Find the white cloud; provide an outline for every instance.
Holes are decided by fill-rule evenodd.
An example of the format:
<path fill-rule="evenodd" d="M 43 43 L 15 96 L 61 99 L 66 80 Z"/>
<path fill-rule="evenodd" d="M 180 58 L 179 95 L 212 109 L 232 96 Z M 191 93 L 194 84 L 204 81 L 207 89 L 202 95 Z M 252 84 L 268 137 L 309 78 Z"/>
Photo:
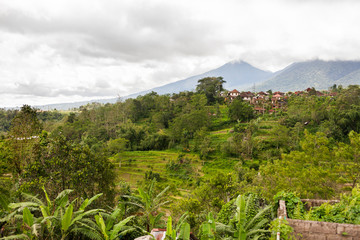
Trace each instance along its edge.
<path fill-rule="evenodd" d="M 293 62 L 317 58 L 327 60 L 340 59 L 349 60 L 359 59 L 360 41 L 359 27 L 360 23 L 360 2 L 355 0 L 339 1 L 311 0 L 222 0 L 202 1 L 124 0 L 120 1 L 112 0 L 69 0 L 57 1 L 37 0 L 31 1 L 13 0 L 0 3 L 0 83 L 2 87 L 0 91 L 1 102 L 0 107 L 26 104 L 39 104 L 85 100 L 97 98 L 122 96 L 151 88 L 207 71 L 235 59 L 241 59 L 266 70 L 277 70 Z"/>

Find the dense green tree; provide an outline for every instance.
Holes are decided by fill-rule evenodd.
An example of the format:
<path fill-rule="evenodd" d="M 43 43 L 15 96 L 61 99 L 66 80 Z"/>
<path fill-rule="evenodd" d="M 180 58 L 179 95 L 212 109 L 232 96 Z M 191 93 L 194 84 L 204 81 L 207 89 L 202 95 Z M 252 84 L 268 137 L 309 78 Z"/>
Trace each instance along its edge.
<path fill-rule="evenodd" d="M 357 182 L 358 183 L 360 176 L 360 134 L 353 131 L 352 130 L 349 134 L 350 143 L 348 144 L 343 143 L 339 143 L 339 146 L 335 154 L 336 154 L 336 158 L 340 164 L 340 170 L 343 176 L 343 177 L 347 178 L 351 181 L 352 187 L 352 188 L 356 187 Z"/>
<path fill-rule="evenodd" d="M 139 149 L 140 144 L 143 139 L 145 139 L 146 135 L 147 135 L 147 131 L 146 127 L 138 125 L 137 125 L 129 120 L 127 123 L 120 125 L 120 126 L 117 132 L 118 136 L 127 140 L 127 149 L 131 150 L 135 150 Z"/>
<path fill-rule="evenodd" d="M 285 126 L 280 125 L 276 125 L 271 131 L 271 133 L 270 137 L 272 142 L 276 147 L 278 149 L 281 147 L 286 147 L 289 143 L 289 129 Z"/>
<path fill-rule="evenodd" d="M 206 95 L 204 94 L 194 94 L 191 98 L 190 103 L 191 109 L 201 110 L 205 108 L 207 101 Z"/>
<path fill-rule="evenodd" d="M 38 142 L 42 127 L 37 117 L 36 110 L 27 105 L 24 105 L 11 122 L 11 126 L 9 134 L 9 146 L 12 153 L 10 161 L 11 169 L 13 169 L 13 174 L 19 176 L 23 172 L 24 168 L 34 160 L 33 152 L 33 148 Z"/>
<path fill-rule="evenodd" d="M 59 128 L 58 132 L 54 132 L 49 136 L 40 136 L 41 142 L 38 148 L 37 155 L 33 163 L 29 164 L 21 175 L 23 181 L 19 190 L 36 192 L 40 192 L 41 186 L 45 185 L 51 197 L 66 189 L 73 189 L 76 196 L 86 198 L 93 195 L 97 192 L 101 191 L 105 194 L 105 199 L 110 202 L 113 201 L 114 188 L 114 184 L 113 180 L 115 176 L 113 164 L 109 160 L 106 151 L 100 149 L 96 152 L 92 152 L 87 145 L 81 145 L 66 139 Z"/>
<path fill-rule="evenodd" d="M 323 198 L 328 199 L 335 195 L 337 188 L 337 182 L 338 177 L 336 164 L 334 160 L 334 153 L 331 149 L 330 140 L 326 138 L 323 133 L 311 134 L 306 131 L 305 133 L 305 137 L 301 142 L 301 147 L 302 151 L 293 151 L 288 154 L 283 154 L 282 158 L 268 163 L 260 168 L 259 185 L 263 187 L 264 195 L 270 198 L 279 191 L 285 190 L 296 191 L 304 198 Z"/>
<path fill-rule="evenodd" d="M 0 108 L 0 134 L 3 134 L 9 131 L 11 126 L 11 122 L 18 112 L 18 110 L 10 110 L 12 109 L 7 110 L 3 109 Z"/>
<path fill-rule="evenodd" d="M 141 150 L 163 150 L 168 148 L 170 140 L 170 138 L 166 132 L 161 130 L 159 130 L 159 131 L 155 133 L 147 134 L 145 138 L 141 141 Z"/>
<path fill-rule="evenodd" d="M 207 99 L 207 103 L 210 105 L 214 104 L 220 100 L 221 98 L 220 94 L 223 90 L 223 84 L 227 81 L 224 81 L 222 77 L 208 77 L 198 80 L 198 84 L 195 90 L 199 93 L 204 93 Z"/>
<path fill-rule="evenodd" d="M 247 121 L 251 120 L 254 116 L 254 111 L 253 107 L 248 104 L 248 103 L 244 101 L 240 98 L 237 98 L 233 100 L 229 106 L 229 118 L 233 121 Z"/>
<path fill-rule="evenodd" d="M 116 154 L 122 152 L 126 149 L 127 141 L 129 141 L 123 138 L 118 138 L 116 139 L 112 139 L 108 141 L 108 150 L 109 150 L 111 154 Z"/>
<path fill-rule="evenodd" d="M 173 122 L 170 126 L 170 135 L 173 141 L 176 142 L 183 141 L 187 143 L 185 145 L 188 149 L 188 140 L 193 138 L 196 131 L 197 131 L 202 128 L 207 126 L 209 122 L 209 117 L 207 112 L 204 108 L 203 110 L 194 110 L 189 113 L 183 114 L 175 118 Z"/>

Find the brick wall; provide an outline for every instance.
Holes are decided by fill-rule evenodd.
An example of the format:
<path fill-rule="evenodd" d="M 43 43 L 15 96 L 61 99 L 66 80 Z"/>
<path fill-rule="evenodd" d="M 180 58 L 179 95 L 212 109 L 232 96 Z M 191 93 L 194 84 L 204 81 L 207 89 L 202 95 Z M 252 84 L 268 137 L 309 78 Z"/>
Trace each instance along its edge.
<path fill-rule="evenodd" d="M 294 228 L 295 237 L 298 239 L 307 240 L 360 240 L 360 225 L 344 224 L 325 222 L 312 221 L 300 220 L 291 219 L 287 218 L 290 226 Z M 278 215 L 284 217 L 282 216 L 286 216 L 286 212 L 285 201 L 279 201 L 279 206 Z"/>

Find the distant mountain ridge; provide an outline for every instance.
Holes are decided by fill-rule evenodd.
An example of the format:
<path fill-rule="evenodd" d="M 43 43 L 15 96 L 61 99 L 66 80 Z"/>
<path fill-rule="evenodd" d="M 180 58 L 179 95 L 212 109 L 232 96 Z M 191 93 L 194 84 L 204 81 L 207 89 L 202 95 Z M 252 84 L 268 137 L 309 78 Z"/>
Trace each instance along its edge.
<path fill-rule="evenodd" d="M 335 84 L 346 86 L 353 84 L 360 84 L 360 61 L 332 61 L 314 60 L 294 63 L 275 73 L 259 69 L 243 61 L 236 61 L 227 63 L 220 67 L 202 74 L 194 76 L 158 87 L 126 96 L 122 99 L 133 98 L 154 91 L 160 94 L 166 94 L 177 93 L 181 91 L 191 91 L 195 90 L 198 80 L 207 77 L 217 77 L 222 76 L 226 82 L 223 87 L 229 90 L 236 89 L 240 91 L 249 90 L 255 85 L 256 91 L 265 91 L 270 89 L 274 91 L 281 91 L 285 92 L 290 91 L 303 90 L 309 87 L 314 87 L 318 90 L 323 90 L 327 89 Z M 91 102 L 110 103 L 115 103 L 119 98 L 113 98 L 111 99 L 104 99 L 85 102 L 78 102 L 72 103 L 37 106 L 38 108 L 46 110 L 55 108 L 59 110 L 64 109 L 69 109 L 83 105 Z"/>
<path fill-rule="evenodd" d="M 256 87 L 260 90 L 270 90 L 268 89 L 283 91 L 285 92 L 290 91 L 303 90 L 309 87 L 314 87 L 319 90 L 324 90 L 335 84 L 346 86 L 352 84 L 360 84 L 360 61 L 330 61 L 315 60 L 303 62 L 294 63 L 282 70 L 266 81 Z"/>

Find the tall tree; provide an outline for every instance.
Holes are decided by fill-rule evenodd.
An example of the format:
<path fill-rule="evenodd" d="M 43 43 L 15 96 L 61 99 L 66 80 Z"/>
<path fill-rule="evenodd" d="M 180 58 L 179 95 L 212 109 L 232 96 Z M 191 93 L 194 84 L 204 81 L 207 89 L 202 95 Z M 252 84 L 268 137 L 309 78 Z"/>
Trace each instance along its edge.
<path fill-rule="evenodd" d="M 224 81 L 222 77 L 208 77 L 198 80 L 198 84 L 195 90 L 199 93 L 204 93 L 206 96 L 208 103 L 209 104 L 213 104 L 217 102 L 221 98 L 220 94 L 223 90 L 223 84 L 227 81 Z"/>
<path fill-rule="evenodd" d="M 29 164 L 32 160 L 32 149 L 37 142 L 38 142 L 39 136 L 42 130 L 42 127 L 37 117 L 37 113 L 36 109 L 32 108 L 28 105 L 23 105 L 18 113 L 12 121 L 9 136 L 9 141 L 12 152 L 11 164 L 14 170 L 14 173 L 19 176 L 23 171 L 24 167 Z"/>

